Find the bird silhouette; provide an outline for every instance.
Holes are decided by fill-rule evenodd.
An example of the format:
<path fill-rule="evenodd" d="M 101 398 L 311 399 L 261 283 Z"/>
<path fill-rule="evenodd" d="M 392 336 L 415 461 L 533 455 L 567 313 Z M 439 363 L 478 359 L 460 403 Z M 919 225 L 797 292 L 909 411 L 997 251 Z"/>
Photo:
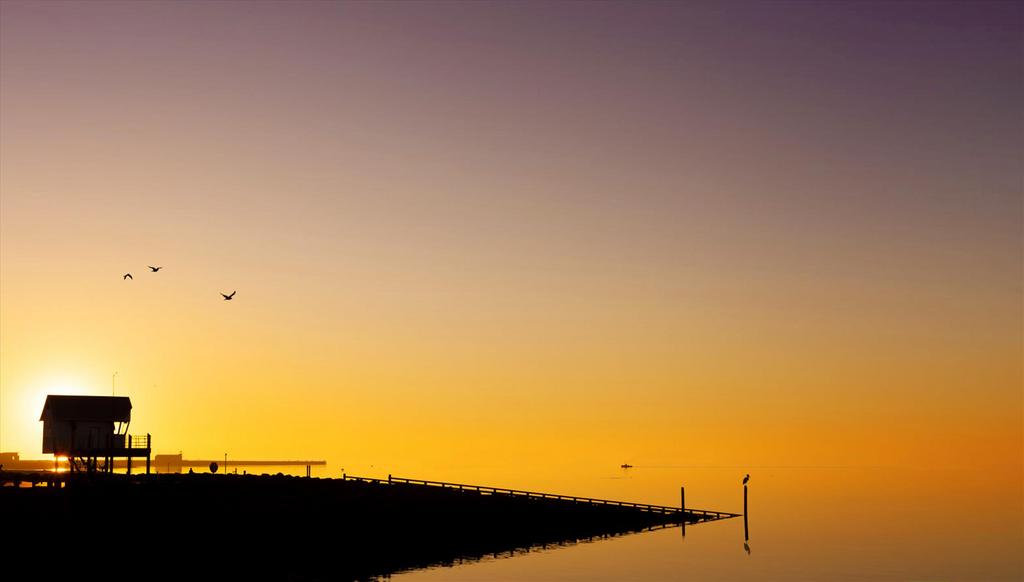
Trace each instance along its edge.
<path fill-rule="evenodd" d="M 154 266 L 148 266 L 148 267 L 151 271 L 152 272 L 157 272 L 162 269 L 162 266 L 152 267 Z"/>
<path fill-rule="evenodd" d="M 131 273 L 127 273 L 123 275 L 123 280 L 132 279 L 133 279 Z"/>
<path fill-rule="evenodd" d="M 748 482 L 750 478 L 749 474 L 747 474 L 744 478 L 742 482 L 743 485 L 746 485 Z"/>
<path fill-rule="evenodd" d="M 236 291 L 233 291 L 230 295 L 222 293 L 221 294 L 224 299 L 228 301 L 233 299 L 234 295 L 235 295 Z"/>

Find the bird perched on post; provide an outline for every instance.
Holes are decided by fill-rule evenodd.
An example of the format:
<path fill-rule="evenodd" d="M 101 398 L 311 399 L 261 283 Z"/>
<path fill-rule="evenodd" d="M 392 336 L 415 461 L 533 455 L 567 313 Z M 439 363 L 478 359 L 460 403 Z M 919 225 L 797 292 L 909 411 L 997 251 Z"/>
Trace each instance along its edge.
<path fill-rule="evenodd" d="M 237 291 L 234 291 L 229 295 L 222 293 L 220 293 L 224 299 L 224 300 L 228 301 L 232 300 L 236 292 Z"/>
<path fill-rule="evenodd" d="M 746 485 L 748 482 L 750 478 L 749 474 L 747 474 L 744 478 L 742 482 L 743 485 Z"/>
<path fill-rule="evenodd" d="M 147 265 L 150 270 L 155 273 L 162 269 L 162 266 L 152 267 L 154 266 L 149 266 Z"/>
<path fill-rule="evenodd" d="M 123 275 L 123 280 L 132 279 L 133 279 L 131 273 L 127 273 Z"/>

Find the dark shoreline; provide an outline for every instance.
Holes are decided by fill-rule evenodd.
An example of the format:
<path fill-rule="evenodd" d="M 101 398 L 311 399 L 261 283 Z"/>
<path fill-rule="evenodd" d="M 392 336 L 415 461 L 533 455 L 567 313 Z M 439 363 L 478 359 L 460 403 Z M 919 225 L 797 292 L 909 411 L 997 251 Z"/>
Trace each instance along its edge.
<path fill-rule="evenodd" d="M 145 476 L 101 475 L 74 479 L 64 487 L 0 487 L 0 521 L 7 547 L 22 555 L 70 554 L 110 561 L 115 571 L 131 563 L 149 568 L 199 568 L 191 578 L 227 574 L 263 579 L 316 580 L 370 579 L 408 570 L 503 554 L 540 546 L 572 543 L 680 523 L 681 516 L 650 513 L 619 506 L 583 505 L 562 500 L 514 497 L 432 487 L 284 476 L 185 474 L 166 474 Z"/>

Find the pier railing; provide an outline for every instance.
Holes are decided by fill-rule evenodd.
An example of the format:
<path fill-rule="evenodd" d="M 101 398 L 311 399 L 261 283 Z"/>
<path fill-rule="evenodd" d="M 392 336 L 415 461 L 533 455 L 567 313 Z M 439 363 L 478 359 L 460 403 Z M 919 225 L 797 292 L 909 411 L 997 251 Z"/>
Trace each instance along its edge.
<path fill-rule="evenodd" d="M 128 448 L 139 449 L 146 449 L 150 448 L 151 440 L 151 434 L 147 434 L 143 435 L 128 435 Z"/>
<path fill-rule="evenodd" d="M 544 493 L 513 489 L 436 481 L 404 478 L 389 476 L 385 479 L 352 476 L 343 474 L 341 479 L 345 480 L 392 485 L 409 485 L 433 487 L 463 491 L 472 491 L 484 495 L 500 495 L 529 498 L 559 500 L 582 504 L 612 506 L 630 508 L 645 512 L 667 515 L 680 514 L 682 509 L 676 507 L 564 495 Z M 736 517 L 740 515 L 735 513 L 686 508 L 685 512 L 694 516 L 702 521 L 706 521 Z"/>

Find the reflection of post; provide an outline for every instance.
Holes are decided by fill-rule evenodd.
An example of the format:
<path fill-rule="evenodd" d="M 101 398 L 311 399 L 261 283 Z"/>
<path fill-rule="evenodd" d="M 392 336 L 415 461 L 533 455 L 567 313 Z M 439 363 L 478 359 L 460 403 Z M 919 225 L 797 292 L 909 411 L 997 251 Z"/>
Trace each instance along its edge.
<path fill-rule="evenodd" d="M 745 541 L 749 541 L 748 518 L 747 488 L 748 489 L 747 485 L 744 485 L 743 498 L 744 529 L 744 537 Z"/>

